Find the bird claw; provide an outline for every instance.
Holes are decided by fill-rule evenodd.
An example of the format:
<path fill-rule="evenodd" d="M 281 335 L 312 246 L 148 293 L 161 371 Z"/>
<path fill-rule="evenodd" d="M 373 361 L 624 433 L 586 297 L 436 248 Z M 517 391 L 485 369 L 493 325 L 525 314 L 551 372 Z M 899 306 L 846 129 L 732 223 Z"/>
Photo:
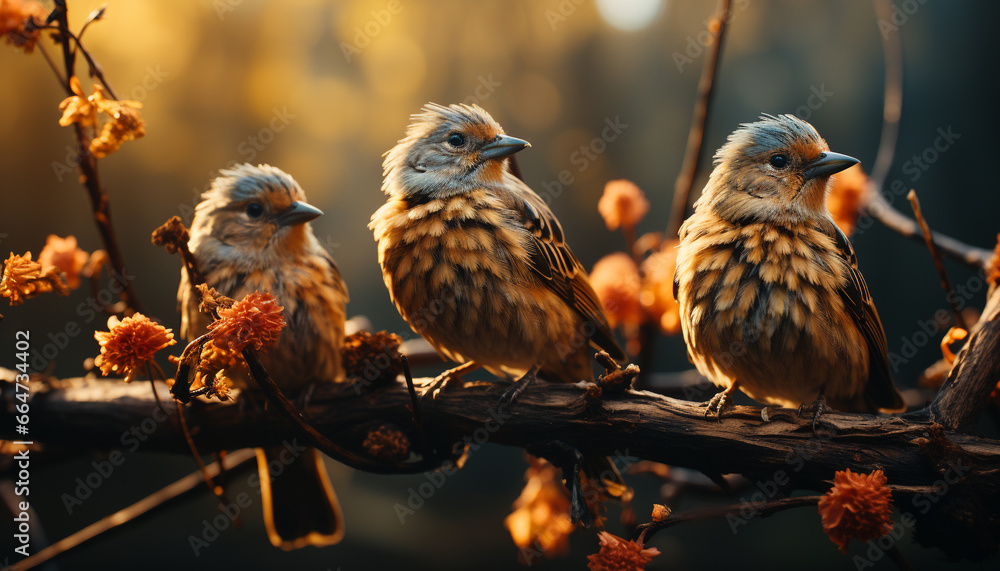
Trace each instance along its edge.
<path fill-rule="evenodd" d="M 816 400 L 807 407 L 803 405 L 800 405 L 798 413 L 801 418 L 804 411 L 813 411 L 812 426 L 812 431 L 815 436 L 819 436 L 817 429 L 820 418 L 824 413 L 834 411 L 826 403 L 825 394 L 821 391 Z"/>
<path fill-rule="evenodd" d="M 429 396 L 432 401 L 437 399 L 438 395 L 445 389 L 450 382 L 457 381 L 461 383 L 462 379 L 460 375 L 456 375 L 450 370 L 439 375 L 433 379 L 428 389 L 424 394 Z"/>
<path fill-rule="evenodd" d="M 509 412 L 518 398 L 532 383 L 536 378 L 538 367 L 536 366 L 531 369 L 504 391 L 497 402 L 498 411 Z"/>
<path fill-rule="evenodd" d="M 729 390 L 725 390 L 718 393 L 708 401 L 699 405 L 702 407 L 707 407 L 704 415 L 705 419 L 709 417 L 710 413 L 715 412 L 717 421 L 720 422 L 723 414 L 727 408 L 731 408 L 733 405 Z"/>

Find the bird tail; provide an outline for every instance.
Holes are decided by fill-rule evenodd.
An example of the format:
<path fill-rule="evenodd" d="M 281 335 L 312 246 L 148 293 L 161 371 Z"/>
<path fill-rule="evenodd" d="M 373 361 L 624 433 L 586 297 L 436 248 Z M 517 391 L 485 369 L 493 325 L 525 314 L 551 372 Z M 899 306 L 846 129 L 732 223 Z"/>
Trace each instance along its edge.
<path fill-rule="evenodd" d="M 287 447 L 257 448 L 257 456 L 265 525 L 269 539 L 273 545 L 287 551 L 310 545 L 320 547 L 338 543 L 344 535 L 344 521 L 340 506 L 331 484 L 320 454 L 315 448 L 308 448 L 297 456 Z"/>

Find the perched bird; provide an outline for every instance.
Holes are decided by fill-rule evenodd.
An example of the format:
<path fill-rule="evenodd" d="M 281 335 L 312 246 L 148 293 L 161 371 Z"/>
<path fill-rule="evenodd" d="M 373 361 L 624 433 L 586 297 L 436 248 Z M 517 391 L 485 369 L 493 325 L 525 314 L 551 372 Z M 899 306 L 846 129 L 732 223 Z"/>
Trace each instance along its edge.
<path fill-rule="evenodd" d="M 856 159 L 833 152 L 811 125 L 791 115 L 763 115 L 760 121 L 742 125 L 716 153 L 714 169 L 692 215 L 681 228 L 674 291 L 681 308 L 682 328 L 690 359 L 701 373 L 725 390 L 710 401 L 709 409 L 721 415 L 729 395 L 738 388 L 757 401 L 793 407 L 823 398 L 838 410 L 865 412 L 904 410 L 903 401 L 893 385 L 888 363 L 885 334 L 849 241 L 834 223 L 824 203 L 831 175 L 858 163 Z"/>
<path fill-rule="evenodd" d="M 559 383 L 592 380 L 591 347 L 602 349 L 620 360 L 625 356 L 611 333 L 605 314 L 584 269 L 565 242 L 561 226 L 545 202 L 509 170 L 507 157 L 531 145 L 525 141 L 507 135 L 491 116 L 478 106 L 429 104 L 413 117 L 405 137 L 385 155 L 382 191 L 389 196 L 385 205 L 373 214 L 369 227 L 375 233 L 384 280 L 396 307 L 415 332 L 421 335 L 444 357 L 462 364 L 438 378 L 448 381 L 481 366 L 496 375 L 523 379 L 517 386 L 520 391 L 536 376 Z"/>
<path fill-rule="evenodd" d="M 282 307 L 286 325 L 276 346 L 261 351 L 260 360 L 276 383 L 284 390 L 300 389 L 314 382 L 336 382 L 343 379 L 341 360 L 348 292 L 334 261 L 319 243 L 308 223 L 323 213 L 307 203 L 302 189 L 290 175 L 272 166 L 242 164 L 219 173 L 197 207 L 191 229 L 190 249 L 209 286 L 228 297 L 239 299 L 255 291 L 271 293 Z M 284 549 L 338 543 L 343 535 L 343 517 L 318 450 L 310 448 L 293 458 L 285 448 L 257 449 L 265 522 L 270 542 Z M 178 295 L 182 318 L 181 334 L 190 341 L 206 331 L 209 318 L 198 311 L 199 297 L 183 269 Z M 255 385 L 247 385 L 248 377 L 233 381 L 252 391 Z M 271 475 L 268 464 L 282 468 Z"/>

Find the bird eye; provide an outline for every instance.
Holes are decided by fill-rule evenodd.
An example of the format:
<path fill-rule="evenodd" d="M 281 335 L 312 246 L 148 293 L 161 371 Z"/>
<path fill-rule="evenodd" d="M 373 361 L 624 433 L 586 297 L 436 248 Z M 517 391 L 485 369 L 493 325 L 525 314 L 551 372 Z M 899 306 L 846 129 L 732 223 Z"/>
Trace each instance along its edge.
<path fill-rule="evenodd" d="M 449 144 L 454 147 L 460 147 L 464 145 L 466 140 L 464 136 L 460 133 L 451 133 L 448 139 Z"/>
<path fill-rule="evenodd" d="M 775 154 L 770 157 L 769 162 L 771 166 L 777 169 L 783 168 L 788 164 L 788 159 L 786 155 L 782 154 Z"/>
<path fill-rule="evenodd" d="M 247 215 L 251 218 L 256 218 L 260 217 L 263 213 L 263 206 L 259 203 L 253 202 L 247 205 L 246 210 Z"/>

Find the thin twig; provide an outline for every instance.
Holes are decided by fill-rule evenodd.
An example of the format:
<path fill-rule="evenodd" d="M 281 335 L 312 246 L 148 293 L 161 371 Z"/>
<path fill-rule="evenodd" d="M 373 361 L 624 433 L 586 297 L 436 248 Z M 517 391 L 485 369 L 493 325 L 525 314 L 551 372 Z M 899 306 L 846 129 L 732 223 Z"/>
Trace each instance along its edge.
<path fill-rule="evenodd" d="M 88 17 L 82 26 L 80 31 L 77 35 L 77 41 L 79 42 L 91 24 L 102 19 L 108 5 L 105 3 L 93 11 Z"/>
<path fill-rule="evenodd" d="M 79 51 L 84 57 L 88 64 L 91 76 L 97 78 L 104 87 L 112 99 L 118 100 L 118 98 L 104 75 L 103 70 L 97 62 L 93 58 L 89 51 L 84 48 L 78 36 L 59 26 L 46 25 L 37 27 L 43 30 L 47 29 L 59 31 L 74 40 L 78 50 L 72 50 L 72 55 Z"/>
<path fill-rule="evenodd" d="M 122 277 L 122 298 L 134 312 L 144 312 L 131 280 L 123 279 L 126 275 L 124 257 L 114 231 L 112 224 L 108 199 L 101 186 L 97 168 L 97 160 L 89 150 L 86 133 L 79 123 L 73 123 L 77 142 L 78 166 L 81 176 L 81 182 L 88 192 L 95 221 L 114 270 Z M 65 78 L 60 78 L 68 94 L 72 94 L 70 82 L 75 73 L 75 57 L 68 38 L 74 37 L 69 30 L 66 4 L 65 0 L 55 0 L 54 16 L 58 26 L 58 30 L 62 36 L 61 44 L 66 71 Z M 81 53 L 91 61 L 88 54 L 81 49 Z M 105 84 L 111 94 L 111 89 Z"/>
<path fill-rule="evenodd" d="M 666 235 L 671 238 L 678 236 L 679 229 L 685 218 L 692 188 L 697 174 L 699 159 L 703 149 L 705 127 L 708 119 L 709 107 L 714 89 L 720 54 L 730 14 L 731 0 L 719 0 L 717 13 L 712 23 L 718 25 L 718 32 L 708 48 L 698 87 L 698 97 L 694 108 L 683 165 L 675 183 L 672 209 Z"/>
<path fill-rule="evenodd" d="M 147 373 L 149 377 L 150 384 L 152 392 L 158 407 L 160 411 L 164 413 L 165 417 L 170 417 L 166 410 L 158 394 L 156 387 L 155 380 L 152 373 L 152 369 L 147 361 Z"/>
<path fill-rule="evenodd" d="M 134 520 L 187 495 L 198 491 L 202 483 L 202 476 L 200 472 L 194 472 L 159 490 L 155 493 L 115 513 L 110 515 L 59 541 L 33 555 L 6 568 L 12 571 L 24 571 L 31 569 L 81 545 L 86 542 L 104 533 Z M 255 460 L 256 455 L 253 449 L 241 449 L 227 456 L 232 465 L 227 469 L 231 471 Z M 218 475 L 222 468 L 217 461 L 206 468 L 210 476 Z"/>
<path fill-rule="evenodd" d="M 407 356 L 401 353 L 399 356 L 401 362 L 408 391 L 410 396 L 413 409 L 414 422 L 418 428 L 422 428 L 423 424 L 420 402 L 416 392 Z"/>
<path fill-rule="evenodd" d="M 42 42 L 38 42 L 36 46 L 57 78 L 60 84 L 64 86 L 67 82 L 63 76 L 62 72 L 60 72 L 51 56 L 49 55 Z M 72 95 L 71 90 L 69 95 Z"/>
<path fill-rule="evenodd" d="M 917 221 L 922 231 L 928 249 L 932 257 L 940 278 L 942 287 L 953 312 L 956 325 L 968 331 L 968 327 L 965 323 L 960 307 L 954 294 L 954 288 L 935 245 L 931 231 L 921 211 L 919 202 L 915 190 L 911 189 L 907 196 L 913 209 Z"/>
<path fill-rule="evenodd" d="M 221 487 L 215 486 L 207 472 L 206 467 L 194 442 L 184 414 L 183 405 L 180 401 L 175 399 L 174 403 L 176 407 L 179 426 L 181 432 L 192 456 L 196 463 L 208 488 L 221 500 L 223 494 Z M 165 376 L 161 368 L 153 361 L 147 361 L 147 369 L 153 393 L 158 406 L 168 419 L 170 416 L 164 407 L 156 389 L 155 380 L 153 376 L 153 366 L 155 366 L 162 380 L 166 381 Z M 224 502 L 223 505 L 228 505 L 228 502 Z"/>
<path fill-rule="evenodd" d="M 882 189 L 871 180 L 865 193 L 866 199 L 864 206 L 865 210 L 870 216 L 898 234 L 918 242 L 925 242 L 920 228 L 915 221 L 895 209 L 888 201 L 882 193 Z M 936 232 L 932 232 L 935 244 L 941 253 L 954 259 L 975 270 L 981 270 L 989 265 L 993 251 L 969 245 L 953 238 Z"/>
<path fill-rule="evenodd" d="M 341 446 L 337 445 L 317 430 L 287 398 L 271 378 L 250 346 L 242 351 L 251 376 L 263 390 L 267 398 L 278 405 L 278 409 L 289 419 L 311 440 L 311 444 L 330 457 L 352 467 L 376 473 L 415 473 L 424 472 L 432 466 L 431 459 L 425 458 L 415 463 L 380 463 L 373 459 L 363 457 Z"/>
<path fill-rule="evenodd" d="M 183 405 L 180 401 L 174 400 L 176 407 L 181 429 L 184 439 L 208 489 L 217 496 L 221 497 L 221 489 L 217 489 L 207 471 L 206 466 L 203 461 L 195 443 L 192 437 L 184 415 Z"/>
<path fill-rule="evenodd" d="M 902 91 L 903 75 L 902 48 L 899 32 L 894 34 L 883 34 L 883 50 L 885 73 L 883 104 L 883 122 L 880 143 L 875 161 L 871 171 L 871 176 L 879 188 L 883 187 L 892 164 L 897 142 L 901 115 L 903 90 Z M 891 0 L 874 0 L 875 13 L 880 21 L 891 21 L 893 17 L 893 8 Z"/>
<path fill-rule="evenodd" d="M 883 102 L 883 121 L 880 145 L 865 194 L 866 203 L 862 205 L 869 215 L 900 235 L 919 241 L 923 239 L 917 223 L 894 208 L 883 194 L 885 185 L 894 156 L 898 135 L 903 93 L 902 87 L 903 63 L 901 39 L 897 33 L 887 35 L 883 40 L 885 75 Z M 975 269 L 981 269 L 989 263 L 993 252 L 965 244 L 953 238 L 939 234 L 933 234 L 935 242 L 941 252 Z M 877 17 L 886 22 L 892 18 L 892 0 L 874 0 L 874 6 Z"/>
<path fill-rule="evenodd" d="M 433 456 L 433 452 L 428 445 L 424 427 L 423 416 L 420 404 L 420 400 L 417 394 L 409 364 L 409 360 L 405 354 L 400 353 L 399 355 L 413 411 L 414 422 L 417 431 L 421 453 L 427 456 Z"/>
<path fill-rule="evenodd" d="M 739 516 L 746 511 L 747 507 L 745 503 L 731 505 L 706 507 L 693 509 L 670 515 L 662 520 L 639 525 L 636 529 L 639 544 L 644 544 L 657 532 L 675 525 L 686 522 L 733 515 Z M 813 495 L 779 499 L 760 504 L 754 504 L 755 514 L 761 517 L 765 517 L 781 511 L 800 507 L 815 506 L 824 495 Z"/>

